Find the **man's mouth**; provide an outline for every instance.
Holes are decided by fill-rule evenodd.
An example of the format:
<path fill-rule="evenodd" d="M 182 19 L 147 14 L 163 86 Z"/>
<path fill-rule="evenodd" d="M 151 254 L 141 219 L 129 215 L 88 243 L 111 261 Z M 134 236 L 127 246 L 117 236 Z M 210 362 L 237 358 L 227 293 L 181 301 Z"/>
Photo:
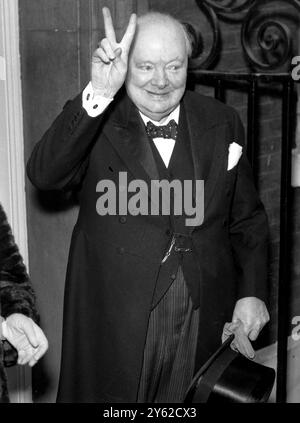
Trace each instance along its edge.
<path fill-rule="evenodd" d="M 147 91 L 148 94 L 153 97 L 157 99 L 162 99 L 169 95 L 169 92 L 155 92 Z"/>

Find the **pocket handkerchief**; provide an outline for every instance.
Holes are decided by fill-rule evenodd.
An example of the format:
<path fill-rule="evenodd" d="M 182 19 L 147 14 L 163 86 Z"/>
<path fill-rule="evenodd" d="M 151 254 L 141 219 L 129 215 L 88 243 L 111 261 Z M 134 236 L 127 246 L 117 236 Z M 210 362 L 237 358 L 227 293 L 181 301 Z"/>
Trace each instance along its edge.
<path fill-rule="evenodd" d="M 229 145 L 229 147 L 228 164 L 227 169 L 228 171 L 232 169 L 232 168 L 236 166 L 242 154 L 242 151 L 243 147 L 235 142 L 234 142 Z"/>

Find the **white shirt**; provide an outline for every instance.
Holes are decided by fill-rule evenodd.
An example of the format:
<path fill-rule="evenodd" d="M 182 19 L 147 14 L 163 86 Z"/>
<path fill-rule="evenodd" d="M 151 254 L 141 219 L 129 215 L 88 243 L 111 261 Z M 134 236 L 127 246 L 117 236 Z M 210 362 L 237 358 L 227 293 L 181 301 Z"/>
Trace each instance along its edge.
<path fill-rule="evenodd" d="M 82 104 L 88 115 L 92 117 L 96 117 L 103 113 L 106 108 L 113 100 L 113 98 L 108 98 L 98 95 L 94 95 L 94 91 L 91 82 L 90 82 L 84 90 L 82 96 Z M 167 167 L 168 167 L 172 154 L 175 144 L 175 139 L 167 139 L 158 137 L 153 139 L 155 145 L 160 154 L 162 159 Z M 145 125 L 150 121 L 157 126 L 162 126 L 168 124 L 170 120 L 174 119 L 177 124 L 179 120 L 180 105 L 179 104 L 175 110 L 172 113 L 166 117 L 160 122 L 154 121 L 147 117 L 143 113 L 139 112 L 142 119 Z"/>
<path fill-rule="evenodd" d="M 167 168 L 168 167 L 172 154 L 175 144 L 175 140 L 171 138 L 166 138 L 159 137 L 152 139 L 163 160 Z M 173 118 L 178 125 L 179 118 L 180 106 L 179 104 L 176 109 L 160 122 L 154 121 L 145 116 L 142 112 L 139 112 L 146 126 L 149 121 L 150 121 L 157 126 L 167 125 Z"/>

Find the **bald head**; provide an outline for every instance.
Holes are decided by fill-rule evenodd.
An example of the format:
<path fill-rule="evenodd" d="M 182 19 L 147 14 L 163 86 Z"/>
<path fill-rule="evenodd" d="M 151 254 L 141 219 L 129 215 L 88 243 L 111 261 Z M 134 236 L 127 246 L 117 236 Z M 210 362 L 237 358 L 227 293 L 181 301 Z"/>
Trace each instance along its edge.
<path fill-rule="evenodd" d="M 186 33 L 182 24 L 172 17 L 167 15 L 156 12 L 151 12 L 138 18 L 137 27 L 134 41 L 130 51 L 128 71 L 126 81 L 127 92 L 129 96 L 141 112 L 153 120 L 160 121 L 174 110 L 179 103 L 184 93 L 186 82 L 187 72 L 188 56 L 190 53 L 190 44 Z"/>
<path fill-rule="evenodd" d="M 190 57 L 192 52 L 192 43 L 190 37 L 186 28 L 181 22 L 172 16 L 168 14 L 157 12 L 152 11 L 140 16 L 137 20 L 137 29 L 136 36 L 139 30 L 143 30 L 143 28 L 148 27 L 156 28 L 169 26 L 170 27 L 174 27 L 175 31 L 182 35 L 185 41 L 187 55 Z"/>

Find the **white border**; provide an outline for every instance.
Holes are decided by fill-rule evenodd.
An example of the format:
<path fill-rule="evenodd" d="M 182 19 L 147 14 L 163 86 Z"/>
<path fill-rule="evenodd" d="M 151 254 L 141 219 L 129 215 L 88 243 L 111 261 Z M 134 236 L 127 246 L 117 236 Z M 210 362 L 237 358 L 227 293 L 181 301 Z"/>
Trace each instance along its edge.
<path fill-rule="evenodd" d="M 7 183 L 8 181 L 9 208 L 6 210 L 11 224 L 13 228 L 14 235 L 25 263 L 28 267 L 28 254 L 27 233 L 26 210 L 24 154 L 23 124 L 21 78 L 20 63 L 19 40 L 19 23 L 18 0 L 0 0 L 1 13 L 3 18 L 3 32 L 4 54 L 6 65 L 6 79 L 5 88 L 7 123 L 7 137 L 8 165 L 9 173 Z M 22 367 L 18 367 L 17 378 L 17 385 L 18 391 L 15 399 L 11 398 L 12 402 L 25 403 L 32 402 L 31 379 L 31 373 L 30 369 Z"/>

